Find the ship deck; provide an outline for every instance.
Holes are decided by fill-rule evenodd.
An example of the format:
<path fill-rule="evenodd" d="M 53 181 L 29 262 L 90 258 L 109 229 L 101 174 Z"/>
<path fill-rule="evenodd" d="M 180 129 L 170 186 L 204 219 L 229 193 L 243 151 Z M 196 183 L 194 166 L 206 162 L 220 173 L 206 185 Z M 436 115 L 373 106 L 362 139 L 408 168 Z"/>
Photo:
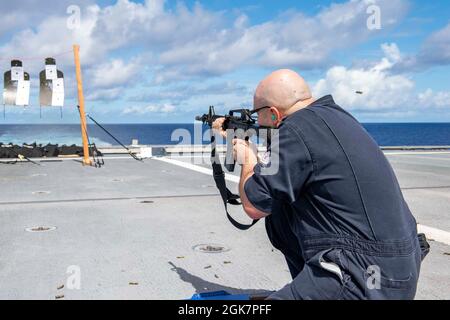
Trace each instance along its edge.
<path fill-rule="evenodd" d="M 235 229 L 227 220 L 207 163 L 199 163 L 200 158 L 178 157 L 154 158 L 139 162 L 124 156 L 105 157 L 105 165 L 101 168 L 83 167 L 78 160 L 70 159 L 46 160 L 37 165 L 26 162 L 0 165 L 0 299 L 186 299 L 198 292 L 224 290 L 234 293 L 260 293 L 279 289 L 291 279 L 282 254 L 271 246 L 262 223 L 245 232 Z M 450 152 L 400 151 L 391 150 L 386 153 L 398 177 L 406 199 L 422 230 L 431 238 L 431 252 L 423 263 L 416 299 L 450 299 Z M 225 248 L 220 252 L 203 252 L 195 249 L 199 245 Z M 232 208 L 233 215 L 242 222 L 249 221 L 239 209 Z M 52 230 L 31 232 L 25 229 L 36 227 L 56 227 Z M 228 176 L 229 185 L 236 191 L 237 176 Z"/>

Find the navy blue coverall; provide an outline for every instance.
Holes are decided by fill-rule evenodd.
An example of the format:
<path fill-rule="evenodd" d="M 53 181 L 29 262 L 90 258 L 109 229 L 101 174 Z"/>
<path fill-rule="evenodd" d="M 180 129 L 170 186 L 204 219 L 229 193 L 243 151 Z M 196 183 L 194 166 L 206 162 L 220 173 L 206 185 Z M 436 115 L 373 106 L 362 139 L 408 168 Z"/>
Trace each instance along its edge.
<path fill-rule="evenodd" d="M 293 281 L 268 298 L 273 299 L 413 299 L 416 291 L 421 261 L 427 252 L 426 243 L 419 241 L 416 222 L 405 201 L 395 175 L 383 152 L 358 121 L 334 102 L 332 96 L 326 96 L 284 119 L 271 146 L 271 151 L 278 150 L 279 160 L 279 170 L 274 174 L 265 174 L 264 170 L 273 165 L 273 153 L 269 164 L 256 164 L 253 176 L 245 182 L 245 191 L 248 199 L 257 209 L 270 214 L 265 220 L 267 233 L 274 247 L 283 253 L 287 261 Z"/>

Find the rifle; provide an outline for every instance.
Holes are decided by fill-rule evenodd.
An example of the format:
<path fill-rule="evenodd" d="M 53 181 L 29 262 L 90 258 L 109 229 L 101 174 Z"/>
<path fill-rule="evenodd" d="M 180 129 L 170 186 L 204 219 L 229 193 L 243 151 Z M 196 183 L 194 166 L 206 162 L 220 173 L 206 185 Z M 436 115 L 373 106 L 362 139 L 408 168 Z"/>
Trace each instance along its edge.
<path fill-rule="evenodd" d="M 233 150 L 232 139 L 236 138 L 248 140 L 251 134 L 258 133 L 260 127 L 256 124 L 256 120 L 252 116 L 252 111 L 247 109 L 237 109 L 229 111 L 229 115 L 215 115 L 214 106 L 210 106 L 208 114 L 204 114 L 203 116 L 197 116 L 196 120 L 208 125 L 211 129 L 214 121 L 220 118 L 225 118 L 222 129 L 226 131 L 233 130 L 233 135 L 227 135 L 227 148 L 225 164 L 226 169 L 230 172 L 234 172 L 235 166 L 235 162 L 233 156 Z"/>
<path fill-rule="evenodd" d="M 216 153 L 216 141 L 214 133 L 212 129 L 212 125 L 214 121 L 220 118 L 225 118 L 222 129 L 227 130 L 227 154 L 225 162 L 225 166 L 229 172 L 233 172 L 235 168 L 235 162 L 233 156 L 233 150 L 232 139 L 236 138 L 248 140 L 250 131 L 256 132 L 257 134 L 259 128 L 256 123 L 256 121 L 252 116 L 252 111 L 245 109 L 238 109 L 229 111 L 229 114 L 223 116 L 215 114 L 214 107 L 210 105 L 208 113 L 201 116 L 197 116 L 195 120 L 203 122 L 211 127 L 211 161 L 214 179 L 223 201 L 227 217 L 232 224 L 237 228 L 241 230 L 246 230 L 253 226 L 258 220 L 253 220 L 252 224 L 244 225 L 238 222 L 232 218 L 227 209 L 227 204 L 236 205 L 240 205 L 240 196 L 232 193 L 226 186 L 225 175 L 219 157 Z M 234 132 L 231 136 L 229 130 L 233 130 Z"/>

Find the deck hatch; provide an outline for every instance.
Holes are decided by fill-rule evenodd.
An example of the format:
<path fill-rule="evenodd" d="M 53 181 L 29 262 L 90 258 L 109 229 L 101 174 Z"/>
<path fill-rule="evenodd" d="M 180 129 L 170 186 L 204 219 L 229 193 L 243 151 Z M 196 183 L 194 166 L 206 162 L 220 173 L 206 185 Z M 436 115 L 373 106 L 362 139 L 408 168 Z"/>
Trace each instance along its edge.
<path fill-rule="evenodd" d="M 56 227 L 52 226 L 36 226 L 34 227 L 30 227 L 25 229 L 25 231 L 30 232 L 46 232 L 56 230 Z"/>
<path fill-rule="evenodd" d="M 230 249 L 225 246 L 218 244 L 200 244 L 193 247 L 193 250 L 205 253 L 220 253 L 229 251 Z"/>

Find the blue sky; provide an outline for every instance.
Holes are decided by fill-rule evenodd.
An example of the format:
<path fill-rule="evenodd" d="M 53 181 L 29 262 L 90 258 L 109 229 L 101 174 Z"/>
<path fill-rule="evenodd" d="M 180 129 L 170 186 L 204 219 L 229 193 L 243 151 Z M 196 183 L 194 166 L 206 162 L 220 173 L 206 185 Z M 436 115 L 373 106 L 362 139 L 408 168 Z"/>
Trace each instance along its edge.
<path fill-rule="evenodd" d="M 450 122 L 450 1 L 377 0 L 321 1 L 222 1 L 218 0 L 200 1 L 125 0 L 115 1 L 74 0 L 48 1 L 25 0 L 0 4 L 3 19 L 0 23 L 0 65 L 3 72 L 9 69 L 9 60 L 14 57 L 23 59 L 24 67 L 32 77 L 30 107 L 25 108 L 6 106 L 6 123 L 43 123 L 78 122 L 73 57 L 69 51 L 73 43 L 80 43 L 87 111 L 103 123 L 193 122 L 194 115 L 205 112 L 210 104 L 220 111 L 241 107 L 251 107 L 253 91 L 260 80 L 269 73 L 280 68 L 291 68 L 305 77 L 317 97 L 331 93 L 339 104 L 364 122 Z M 59 108 L 46 108 L 39 118 L 37 75 L 42 68 L 44 57 L 56 55 L 58 68 L 65 73 L 66 102 L 61 120 Z M 379 8 L 381 29 L 370 30 L 366 24 L 372 13 L 366 10 L 373 5 Z M 74 20 L 73 11 L 67 9 L 75 4 L 82 14 Z M 358 90 L 364 91 L 364 95 L 355 95 Z"/>

